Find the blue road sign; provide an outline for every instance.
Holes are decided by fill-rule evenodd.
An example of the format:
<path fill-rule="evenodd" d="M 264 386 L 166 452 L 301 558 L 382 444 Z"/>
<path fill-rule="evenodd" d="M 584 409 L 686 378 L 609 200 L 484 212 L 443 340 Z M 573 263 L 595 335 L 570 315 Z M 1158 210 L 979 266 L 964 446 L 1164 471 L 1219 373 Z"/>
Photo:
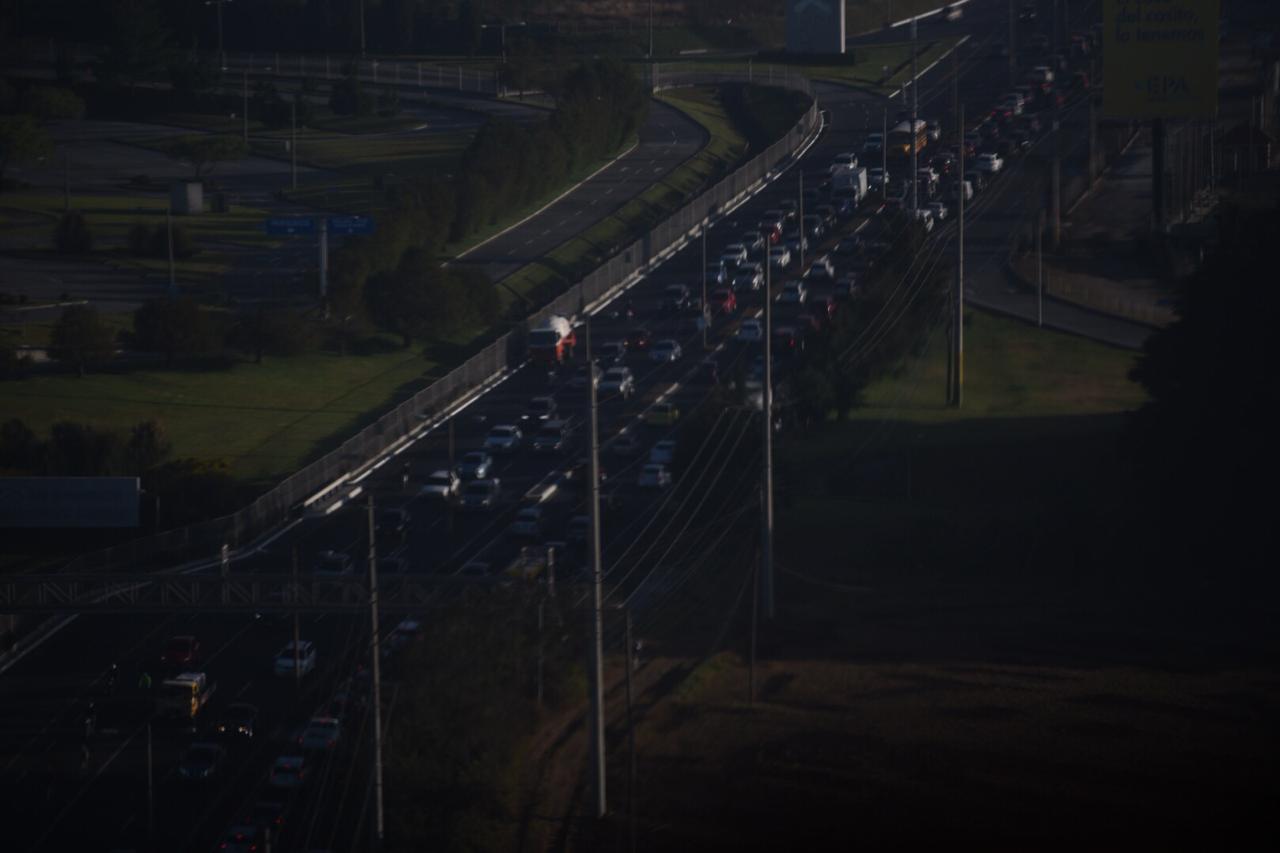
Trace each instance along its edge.
<path fill-rule="evenodd" d="M 316 233 L 316 220 L 312 217 L 269 217 L 265 223 L 266 233 L 272 235 L 308 235 Z"/>
<path fill-rule="evenodd" d="M 328 231 L 332 234 L 353 235 L 366 235 L 372 233 L 374 229 L 374 224 L 371 217 L 363 216 L 329 216 L 327 222 Z"/>

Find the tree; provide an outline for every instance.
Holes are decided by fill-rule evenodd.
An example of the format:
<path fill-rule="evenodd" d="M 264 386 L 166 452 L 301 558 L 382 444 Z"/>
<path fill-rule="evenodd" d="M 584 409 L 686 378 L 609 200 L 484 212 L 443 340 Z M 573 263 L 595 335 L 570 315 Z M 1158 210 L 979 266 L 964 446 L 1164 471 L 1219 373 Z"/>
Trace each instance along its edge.
<path fill-rule="evenodd" d="M 21 110 L 41 119 L 79 119 L 85 114 L 85 101 L 69 89 L 51 86 L 33 85 L 26 90 L 21 99 Z"/>
<path fill-rule="evenodd" d="M 67 476 L 109 476 L 120 471 L 123 452 L 121 437 L 114 432 L 98 429 L 86 424 L 71 422 L 57 422 L 51 428 L 46 465 L 48 474 Z"/>
<path fill-rule="evenodd" d="M 158 13 L 151 0 L 114 0 L 109 18 L 110 24 L 106 48 L 97 65 L 97 70 L 104 80 L 122 85 L 131 90 L 139 83 L 159 79 L 166 69 L 173 53 L 168 30 L 162 24 Z"/>
<path fill-rule="evenodd" d="M 7 114 L 16 111 L 18 103 L 18 95 L 16 90 L 12 84 L 6 79 L 0 78 L 0 113 Z"/>
<path fill-rule="evenodd" d="M 212 91 L 217 82 L 218 70 L 213 64 L 186 57 L 182 57 L 170 63 L 168 70 L 169 78 L 175 95 L 184 100 L 198 99 Z"/>
<path fill-rule="evenodd" d="M 243 311 L 236 329 L 235 341 L 241 348 L 254 354 L 255 363 L 261 363 L 264 355 L 287 356 L 297 355 L 315 349 L 319 343 L 319 328 L 299 313 L 287 307 L 270 306 L 260 303 Z"/>
<path fill-rule="evenodd" d="M 25 115 L 0 118 L 0 190 L 2 190 L 5 174 L 10 166 L 42 159 L 50 155 L 53 148 L 52 143 L 47 133 L 33 117 Z"/>
<path fill-rule="evenodd" d="M 150 300 L 138 308 L 133 315 L 135 346 L 143 350 L 164 353 L 166 367 L 171 367 L 177 355 L 203 355 L 215 352 L 221 348 L 223 341 L 221 326 L 210 313 L 203 310 L 195 300 L 188 296 L 174 299 L 162 298 Z"/>
<path fill-rule="evenodd" d="M 30 472 L 36 471 L 42 466 L 43 443 L 23 421 L 17 418 L 11 418 L 0 425 L 0 469 Z"/>
<path fill-rule="evenodd" d="M 133 470 L 136 474 L 141 475 L 160 464 L 171 451 L 171 445 L 160 422 L 153 419 L 135 424 L 131 429 L 126 449 Z"/>
<path fill-rule="evenodd" d="M 92 307 L 79 305 L 66 308 L 53 328 L 51 336 L 51 353 L 55 359 L 75 366 L 78 375 L 83 377 L 88 368 L 95 367 L 109 360 L 115 349 L 115 334 L 102 320 L 98 311 Z"/>
<path fill-rule="evenodd" d="M 190 135 L 179 138 L 167 145 L 167 153 L 176 159 L 189 161 L 193 169 L 194 177 L 197 181 L 212 173 L 217 163 L 242 159 L 247 155 L 247 149 L 241 137 L 228 135 Z"/>
<path fill-rule="evenodd" d="M 91 232 L 85 217 L 78 211 L 69 211 L 62 215 L 54 231 L 54 244 L 57 251 L 66 254 L 82 254 L 91 250 L 93 241 Z"/>
<path fill-rule="evenodd" d="M 368 115 L 374 112 L 376 106 L 374 97 L 363 90 L 355 65 L 347 62 L 342 69 L 343 76 L 332 85 L 329 103 L 331 111 L 340 115 Z"/>

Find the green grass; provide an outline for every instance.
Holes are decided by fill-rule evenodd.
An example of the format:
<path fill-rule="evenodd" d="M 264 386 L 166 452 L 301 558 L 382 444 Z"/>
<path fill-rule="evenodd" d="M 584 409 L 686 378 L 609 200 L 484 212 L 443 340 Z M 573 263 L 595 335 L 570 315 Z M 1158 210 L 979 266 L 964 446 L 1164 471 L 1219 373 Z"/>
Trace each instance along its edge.
<path fill-rule="evenodd" d="M 545 257 L 518 270 L 502 281 L 504 295 L 511 290 L 529 299 L 558 281 L 572 281 L 611 256 L 620 247 L 686 202 L 689 197 L 734 167 L 746 151 L 746 140 L 729 118 L 714 87 L 665 91 L 658 98 L 685 113 L 707 131 L 709 140 L 700 151 L 657 183 L 571 240 L 557 247 Z"/>
<path fill-rule="evenodd" d="M 376 354 L 340 356 L 322 353 L 288 358 L 266 358 L 260 366 L 242 360 L 225 370 L 172 370 L 150 369 L 116 373 L 91 373 L 81 380 L 69 375 L 38 376 L 0 384 L 0 408 L 40 433 L 59 420 L 86 422 L 105 428 L 126 429 L 141 419 L 158 418 L 173 443 L 174 456 L 229 460 L 234 474 L 248 481 L 272 481 L 296 469 L 318 451 L 349 435 L 368 422 L 370 413 L 380 411 L 420 387 L 435 365 L 423 357 L 421 347 L 402 349 L 389 338 L 379 338 Z M 30 328 L 26 334 L 34 341 L 41 333 Z"/>

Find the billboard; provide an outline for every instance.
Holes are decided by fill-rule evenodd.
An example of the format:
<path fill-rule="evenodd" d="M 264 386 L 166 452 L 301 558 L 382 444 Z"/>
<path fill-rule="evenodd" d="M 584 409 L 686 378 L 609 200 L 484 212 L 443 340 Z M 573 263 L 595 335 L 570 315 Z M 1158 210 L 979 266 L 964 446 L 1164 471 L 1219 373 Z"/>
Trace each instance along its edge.
<path fill-rule="evenodd" d="M 1219 0 L 1103 0 L 1103 114 L 1108 117 L 1128 119 L 1213 119 L 1217 111 Z"/>
<path fill-rule="evenodd" d="M 845 50 L 845 0 L 787 0 L 786 13 L 786 48 L 789 53 L 826 54 L 843 54 Z"/>
<path fill-rule="evenodd" d="M 138 477 L 0 477 L 0 528 L 18 529 L 35 528 L 130 528 L 139 526 L 140 500 L 140 486 Z"/>

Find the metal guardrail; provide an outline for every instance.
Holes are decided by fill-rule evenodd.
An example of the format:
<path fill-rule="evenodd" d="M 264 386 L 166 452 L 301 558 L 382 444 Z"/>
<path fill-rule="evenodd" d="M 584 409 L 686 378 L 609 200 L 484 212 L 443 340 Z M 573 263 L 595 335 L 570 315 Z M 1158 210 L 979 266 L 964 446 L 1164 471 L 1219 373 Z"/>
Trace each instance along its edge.
<path fill-rule="evenodd" d="M 741 197 L 794 154 L 820 123 L 816 100 L 788 134 L 689 202 L 642 237 L 619 249 L 609 260 L 500 338 L 347 440 L 341 446 L 299 470 L 243 508 L 231 515 L 142 538 L 79 557 L 69 563 L 65 571 L 93 572 L 142 567 L 155 560 L 180 561 L 216 552 L 224 543 L 234 549 L 246 545 L 261 534 L 299 514 L 301 505 L 337 479 L 353 474 L 464 396 L 524 361 L 526 333 L 554 314 L 572 315 L 659 260 L 659 256 L 696 230 L 706 219 Z M 779 75 L 776 81 L 812 94 L 810 82 L 797 74 Z M 701 85 L 719 81 L 714 70 L 683 78 L 683 85 Z"/>

